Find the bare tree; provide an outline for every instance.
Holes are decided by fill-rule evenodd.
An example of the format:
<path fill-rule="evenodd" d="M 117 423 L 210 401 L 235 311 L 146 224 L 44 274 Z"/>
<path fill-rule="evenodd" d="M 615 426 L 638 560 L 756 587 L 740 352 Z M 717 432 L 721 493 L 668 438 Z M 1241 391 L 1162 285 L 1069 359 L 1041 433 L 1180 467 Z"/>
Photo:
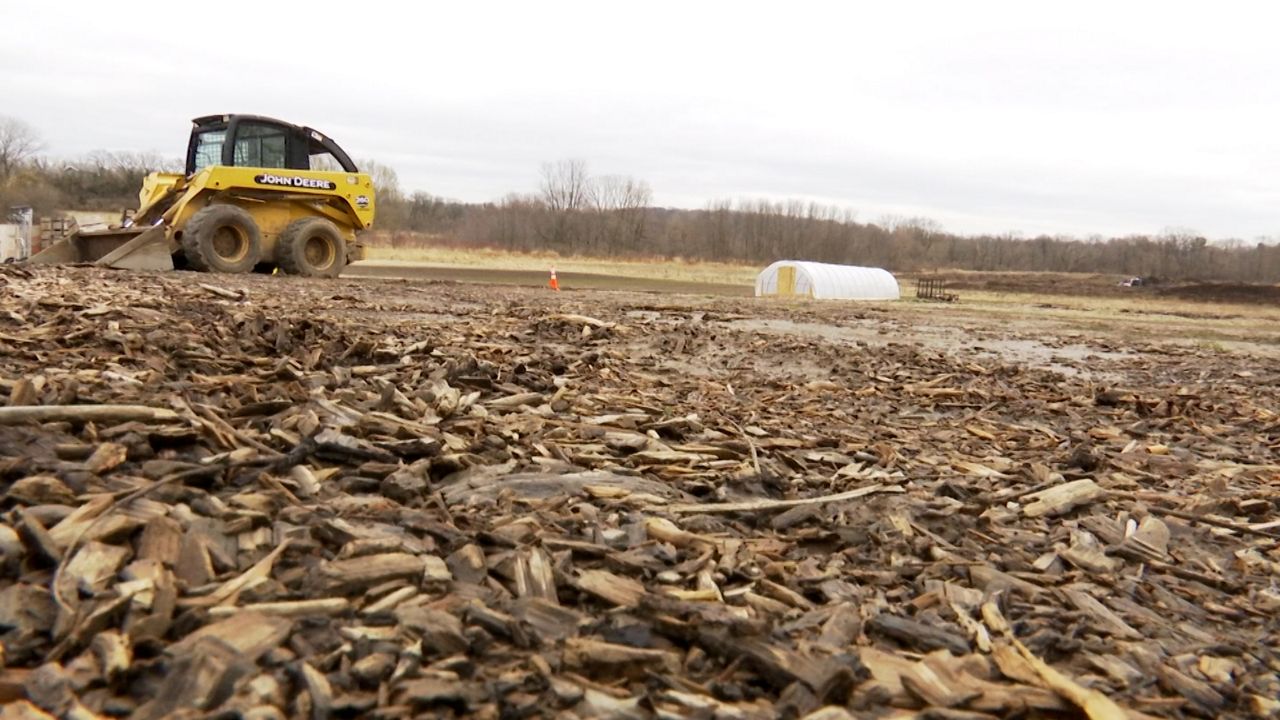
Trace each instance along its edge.
<path fill-rule="evenodd" d="M 0 116 L 0 185 L 6 184 L 17 168 L 33 156 L 43 148 L 43 143 L 35 129 L 24 121 L 10 116 Z"/>
<path fill-rule="evenodd" d="M 402 199 L 403 194 L 396 171 L 390 166 L 371 159 L 358 160 L 358 167 L 365 173 L 371 176 L 380 203 L 389 200 L 397 200 Z"/>
<path fill-rule="evenodd" d="M 410 207 L 401 188 L 397 172 L 390 166 L 371 159 L 356 160 L 357 167 L 371 177 L 376 195 L 377 211 L 377 222 L 380 227 L 391 229 L 404 229 L 408 223 L 410 214 Z"/>
<path fill-rule="evenodd" d="M 102 172 L 115 172 L 128 175 L 135 175 L 140 178 L 152 172 L 181 172 L 183 168 L 183 161 L 175 157 L 168 157 L 152 152 L 133 152 L 129 151 L 115 152 L 99 150 L 89 153 L 80 164 L 93 167 Z"/>
<path fill-rule="evenodd" d="M 542 180 L 540 190 L 541 198 L 549 213 L 539 232 L 544 241 L 556 250 L 580 250 L 590 235 L 587 225 L 590 218 L 584 217 L 590 195 L 589 180 L 585 162 L 581 160 L 563 160 L 553 164 L 544 164 L 541 169 Z"/>
<path fill-rule="evenodd" d="M 646 211 L 652 199 L 652 192 L 646 182 L 625 176 L 609 175 L 589 179 L 589 203 L 598 221 L 591 241 L 609 252 L 635 252 L 642 249 L 644 243 Z"/>
<path fill-rule="evenodd" d="M 582 210 L 586 207 L 589 197 L 589 181 L 585 161 L 575 159 L 543 164 L 541 168 L 541 195 L 549 209 L 555 212 Z"/>
<path fill-rule="evenodd" d="M 598 211 L 624 210 L 645 207 L 651 202 L 652 192 L 647 183 L 627 176 L 607 175 L 592 178 L 589 183 L 589 200 L 592 207 Z"/>
<path fill-rule="evenodd" d="M 887 213 L 880 216 L 876 223 L 885 230 L 891 233 L 901 226 L 907 224 L 908 220 L 905 216 L 899 214 Z"/>

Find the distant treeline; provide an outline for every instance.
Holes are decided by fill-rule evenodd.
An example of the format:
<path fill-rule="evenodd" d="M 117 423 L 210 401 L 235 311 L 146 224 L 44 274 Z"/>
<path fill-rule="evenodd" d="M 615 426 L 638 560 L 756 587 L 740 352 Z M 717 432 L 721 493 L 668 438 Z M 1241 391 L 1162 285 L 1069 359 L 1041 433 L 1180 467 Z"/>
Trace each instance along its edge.
<path fill-rule="evenodd" d="M 33 127 L 16 118 L 0 115 L 0 222 L 4 211 L 13 206 L 31 206 L 38 216 L 47 216 L 59 210 L 120 210 L 137 207 L 142 178 L 151 171 L 181 171 L 182 162 L 148 153 L 124 153 L 96 152 L 74 160 L 60 160 L 42 156 L 43 141 Z"/>
<path fill-rule="evenodd" d="M 580 162 L 564 162 L 543 167 L 541 188 L 537 194 L 511 195 L 496 203 L 473 204 L 450 201 L 421 192 L 404 196 L 390 183 L 379 194 L 379 227 L 391 232 L 390 243 L 403 248 L 441 243 L 461 247 L 486 247 L 521 252 L 543 250 L 597 257 L 669 257 L 763 264 L 779 259 L 801 259 L 885 267 L 898 272 L 939 269 L 1113 273 L 1174 280 L 1205 280 L 1280 283 L 1280 244 L 1233 240 L 1212 242 L 1190 231 L 1172 230 L 1156 235 L 1082 239 L 1064 236 L 1019 237 L 1010 235 L 963 236 L 947 232 L 929 219 L 887 217 L 874 223 L 858 222 L 852 211 L 801 201 L 718 201 L 701 210 L 651 208 L 651 194 L 645 182 L 612 176 L 592 177 Z"/>
<path fill-rule="evenodd" d="M 378 229 L 389 232 L 389 242 L 401 248 L 434 244 L 518 251 L 547 251 L 594 257 L 668 257 L 762 264 L 778 259 L 802 259 L 886 267 L 897 272 L 939 269 L 1113 273 L 1170 279 L 1280 283 L 1280 244 L 1233 240 L 1210 242 L 1192 231 L 1169 231 L 1156 235 L 1082 239 L 1064 236 L 960 235 L 947 232 L 929 219 L 892 217 L 861 223 L 851 211 L 802 201 L 716 201 L 701 209 L 653 208 L 651 191 L 646 182 L 622 176 L 591 176 L 580 160 L 544 165 L 537 193 L 512 195 L 492 203 L 461 203 L 422 192 L 403 193 L 393 169 L 367 160 L 360 166 L 374 176 L 378 195 Z M 54 161 L 38 154 L 39 139 L 27 125 L 0 116 L 0 208 L 31 204 L 39 217 L 64 209 L 111 210 L 135 207 L 142 177 L 152 170 L 180 170 L 181 162 L 146 154 L 98 153 L 73 161 Z"/>

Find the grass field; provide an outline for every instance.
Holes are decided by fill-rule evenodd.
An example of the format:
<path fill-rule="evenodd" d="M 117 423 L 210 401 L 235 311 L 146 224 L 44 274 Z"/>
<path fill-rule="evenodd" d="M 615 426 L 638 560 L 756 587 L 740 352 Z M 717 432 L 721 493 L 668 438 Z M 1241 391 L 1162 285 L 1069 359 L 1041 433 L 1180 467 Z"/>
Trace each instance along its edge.
<path fill-rule="evenodd" d="M 390 261 L 439 266 L 466 267 L 480 269 L 533 271 L 546 275 L 553 266 L 560 273 L 582 273 L 712 284 L 733 284 L 752 285 L 761 267 L 705 262 L 687 262 L 658 259 L 650 260 L 626 260 L 560 256 L 554 253 L 540 253 L 520 254 L 489 250 L 440 248 L 406 249 L 379 247 L 369 247 L 366 251 L 367 261 Z"/>
<path fill-rule="evenodd" d="M 903 301 L 896 304 L 898 314 L 905 322 L 924 325 L 941 321 L 950 325 L 997 320 L 1027 330 L 1042 328 L 1048 333 L 1072 333 L 1093 336 L 1121 335 L 1149 340 L 1172 340 L 1211 349 L 1250 349 L 1270 355 L 1280 349 L 1280 306 L 1197 301 L 1139 291 L 1117 290 L 1111 277 L 1054 273 L 982 273 L 942 272 L 949 287 L 956 287 L 961 300 L 953 304 L 919 301 L 914 298 L 914 274 L 899 274 Z M 555 267 L 564 290 L 614 290 L 686 295 L 751 296 L 758 267 L 720 263 L 701 263 L 655 259 L 650 261 L 563 257 L 551 253 L 527 254 L 442 248 L 398 249 L 370 247 L 367 260 L 350 267 L 347 276 L 511 285 L 545 286 L 550 268 Z M 815 306 L 810 300 L 768 300 L 775 306 L 794 306 L 798 313 Z"/>

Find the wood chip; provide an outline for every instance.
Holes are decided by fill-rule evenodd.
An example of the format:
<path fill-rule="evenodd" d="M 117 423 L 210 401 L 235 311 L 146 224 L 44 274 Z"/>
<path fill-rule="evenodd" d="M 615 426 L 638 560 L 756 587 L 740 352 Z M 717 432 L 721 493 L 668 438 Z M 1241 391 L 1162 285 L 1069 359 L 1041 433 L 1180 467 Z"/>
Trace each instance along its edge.
<path fill-rule="evenodd" d="M 1091 479 L 1082 479 L 1057 485 L 1042 491 L 1026 496 L 1025 500 L 1031 501 L 1024 506 L 1023 511 L 1028 517 L 1040 517 L 1061 515 L 1075 508 L 1089 503 L 1103 496 L 1106 492 Z"/>
<path fill-rule="evenodd" d="M 0 699 L 5 717 L 381 717 L 849 718 L 870 715 L 907 718 L 1263 716 L 1276 713 L 1274 618 L 1280 610 L 1280 525 L 1273 515 L 1280 378 L 1253 341 L 1267 321 L 1246 308 L 1183 307 L 1158 319 L 1179 332 L 1151 334 L 1150 314 L 1172 308 L 1153 293 L 1093 324 L 1087 309 L 1038 308 L 1021 300 L 938 309 L 924 304 L 777 304 L 722 298 L 359 279 L 295 282 L 272 276 L 110 272 L 96 267 L 0 266 L 0 481 L 7 509 L 0 521 Z M 1211 325 L 1231 351 L 1178 340 Z"/>

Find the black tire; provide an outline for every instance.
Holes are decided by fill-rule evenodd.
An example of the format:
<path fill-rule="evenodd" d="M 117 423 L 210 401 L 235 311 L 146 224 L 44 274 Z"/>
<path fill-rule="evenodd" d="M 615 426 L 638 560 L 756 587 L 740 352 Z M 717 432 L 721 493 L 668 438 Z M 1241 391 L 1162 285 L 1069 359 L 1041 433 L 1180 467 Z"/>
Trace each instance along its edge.
<path fill-rule="evenodd" d="M 185 225 L 181 240 L 182 252 L 191 268 L 205 272 L 238 273 L 250 272 L 261 259 L 261 232 L 249 212 L 235 205 L 218 204 L 208 206 L 198 211 Z"/>
<path fill-rule="evenodd" d="M 312 217 L 296 220 L 289 224 L 279 237 L 276 250 L 277 265 L 286 273 L 313 277 L 337 278 L 345 266 L 347 261 L 347 250 L 346 243 L 341 233 L 333 223 L 323 218 Z"/>

